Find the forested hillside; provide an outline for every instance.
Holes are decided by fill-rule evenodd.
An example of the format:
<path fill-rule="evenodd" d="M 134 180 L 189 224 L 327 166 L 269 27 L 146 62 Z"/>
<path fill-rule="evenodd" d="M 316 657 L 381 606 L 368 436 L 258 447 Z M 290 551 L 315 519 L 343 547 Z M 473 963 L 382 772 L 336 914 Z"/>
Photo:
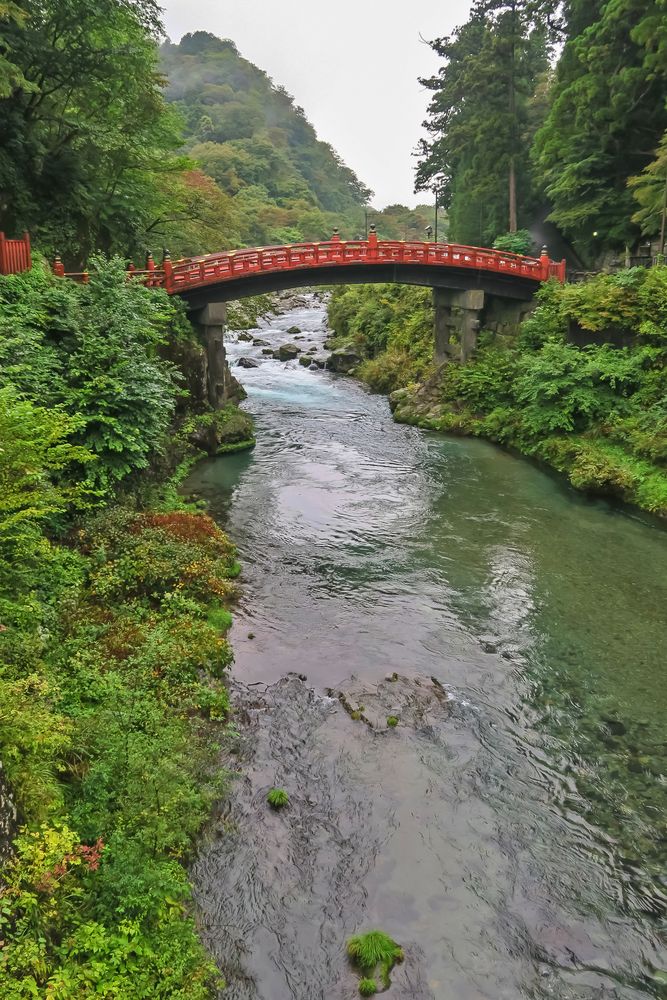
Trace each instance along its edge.
<path fill-rule="evenodd" d="M 167 96 L 183 115 L 189 152 L 234 201 L 239 227 L 254 242 L 283 242 L 303 238 L 319 238 L 347 213 L 363 204 L 371 194 L 329 145 L 319 140 L 303 111 L 282 87 L 274 85 L 266 73 L 241 56 L 233 42 L 202 32 L 186 35 L 177 46 L 165 42 L 161 50 L 163 68 L 168 79 Z"/>
<path fill-rule="evenodd" d="M 233 41 L 202 32 L 185 35 L 178 45 L 167 42 L 161 46 L 161 63 L 168 81 L 166 96 L 183 117 L 187 153 L 206 176 L 213 179 L 221 193 L 216 198 L 225 218 L 207 235 L 198 230 L 199 249 L 220 249 L 222 239 L 225 245 L 257 245 L 327 239 L 336 227 L 349 239 L 364 233 L 367 221 L 376 225 L 381 236 L 397 239 L 424 239 L 425 226 L 433 223 L 433 210 L 429 205 L 413 209 L 394 204 L 381 211 L 365 210 L 372 194 L 329 144 L 321 141 L 302 110 L 284 88 L 240 54 Z M 187 183 L 205 185 L 201 174 L 193 173 Z"/>
<path fill-rule="evenodd" d="M 590 265 L 634 245 L 641 236 L 659 234 L 667 171 L 663 139 L 667 123 L 667 46 L 665 42 L 665 10 L 663 0 L 597 0 L 593 3 L 515 0 L 475 0 L 469 20 L 449 37 L 434 40 L 431 45 L 444 62 L 438 74 L 423 81 L 433 94 L 426 125 L 430 135 L 422 145 L 417 180 L 420 188 L 439 186 L 451 215 L 450 237 L 463 242 L 487 245 L 500 234 L 520 228 L 544 213 L 560 228 Z"/>

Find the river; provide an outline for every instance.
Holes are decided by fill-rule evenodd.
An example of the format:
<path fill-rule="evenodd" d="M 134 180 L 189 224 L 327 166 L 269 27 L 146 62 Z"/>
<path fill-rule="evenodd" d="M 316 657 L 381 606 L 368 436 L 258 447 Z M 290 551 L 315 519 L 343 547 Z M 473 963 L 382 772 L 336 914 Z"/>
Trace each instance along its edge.
<path fill-rule="evenodd" d="M 245 406 L 257 418 L 256 450 L 199 465 L 189 483 L 240 547 L 243 593 L 232 631 L 237 732 L 219 759 L 232 774 L 231 789 L 191 869 L 203 938 L 226 974 L 231 1000 L 336 1000 L 358 996 L 356 976 L 345 961 L 345 940 L 353 933 L 379 926 L 404 946 L 406 959 L 392 974 L 391 997 L 418 1000 L 514 1000 L 518 997 L 572 1000 L 629 1000 L 667 996 L 665 940 L 665 763 L 667 755 L 667 531 L 649 520 L 584 497 L 533 465 L 483 442 L 431 434 L 393 423 L 386 400 L 347 378 L 275 360 L 231 336 L 228 351 L 232 367 L 241 355 L 261 361 L 257 368 L 232 368 L 249 393 Z M 252 333 L 274 345 L 294 340 L 305 350 L 326 337 L 325 306 L 308 295 Z M 273 813 L 264 799 L 274 784 L 290 792 L 289 808 Z M 390 714 L 400 719 L 394 730 L 384 724 Z"/>

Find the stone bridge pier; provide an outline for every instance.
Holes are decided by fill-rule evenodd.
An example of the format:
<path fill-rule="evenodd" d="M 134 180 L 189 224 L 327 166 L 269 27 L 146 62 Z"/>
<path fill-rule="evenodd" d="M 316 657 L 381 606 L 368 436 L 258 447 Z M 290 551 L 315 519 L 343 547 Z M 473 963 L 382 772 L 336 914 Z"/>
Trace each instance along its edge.
<path fill-rule="evenodd" d="M 434 360 L 438 364 L 453 360 L 465 363 L 475 351 L 480 329 L 488 329 L 502 335 L 516 332 L 520 324 L 533 308 L 533 302 L 499 296 L 480 289 L 455 290 L 444 288 L 433 288 L 434 312 Z"/>
<path fill-rule="evenodd" d="M 198 330 L 205 352 L 205 372 L 206 390 L 209 404 L 215 409 L 223 408 L 229 397 L 229 379 L 224 342 L 224 334 L 227 315 L 227 307 L 225 302 L 211 302 L 201 309 L 190 313 L 190 319 Z"/>

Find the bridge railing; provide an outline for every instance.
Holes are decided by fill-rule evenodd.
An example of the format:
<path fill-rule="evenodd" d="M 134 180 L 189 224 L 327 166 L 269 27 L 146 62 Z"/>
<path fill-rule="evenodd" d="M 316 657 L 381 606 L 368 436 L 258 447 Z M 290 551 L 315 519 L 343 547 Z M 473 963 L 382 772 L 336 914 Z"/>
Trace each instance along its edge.
<path fill-rule="evenodd" d="M 525 279 L 538 283 L 554 277 L 563 282 L 565 278 L 565 262 L 551 261 L 545 247 L 538 259 L 498 250 L 454 244 L 380 240 L 371 232 L 367 240 L 342 241 L 338 235 L 327 241 L 234 250 L 171 262 L 167 253 L 161 267 L 157 267 L 151 255 L 148 256 L 146 267 L 140 270 L 130 264 L 129 273 L 150 287 L 163 287 L 171 294 L 183 293 L 195 288 L 234 280 L 255 274 L 352 265 L 420 265 L 434 268 L 445 267 L 476 270 Z M 55 274 L 65 276 L 66 272 L 60 258 L 56 258 L 53 268 Z M 86 271 L 67 275 L 84 283 L 89 279 Z"/>
<path fill-rule="evenodd" d="M 180 292 L 198 286 L 236 279 L 248 274 L 352 264 L 416 264 L 485 270 L 541 282 L 552 276 L 564 281 L 564 265 L 550 260 L 547 254 L 534 258 L 494 250 L 451 244 L 374 240 L 346 241 L 338 240 L 231 251 L 170 263 L 166 271 L 165 286 L 169 292 Z"/>

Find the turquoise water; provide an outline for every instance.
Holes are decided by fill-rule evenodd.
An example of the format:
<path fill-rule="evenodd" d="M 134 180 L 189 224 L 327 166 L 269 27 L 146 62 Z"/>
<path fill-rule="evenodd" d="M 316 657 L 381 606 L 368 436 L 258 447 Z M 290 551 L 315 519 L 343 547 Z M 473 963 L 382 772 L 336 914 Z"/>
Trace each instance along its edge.
<path fill-rule="evenodd" d="M 327 880 L 307 881 L 291 910 L 271 889 L 282 877 L 277 867 L 264 872 L 266 899 L 243 913 L 247 935 L 256 942 L 243 962 L 253 988 L 228 995 L 268 998 L 348 996 L 338 954 L 345 936 L 369 920 L 388 928 L 414 955 L 391 990 L 396 997 L 498 998 L 503 997 L 624 998 L 665 996 L 665 763 L 667 756 L 667 531 L 652 521 L 579 496 L 554 477 L 483 442 L 433 435 L 393 424 L 386 402 L 350 380 L 265 358 L 246 343 L 229 345 L 230 359 L 242 354 L 262 358 L 259 368 L 237 371 L 248 391 L 247 408 L 257 417 L 257 450 L 203 464 L 189 484 L 205 498 L 241 549 L 244 591 L 234 630 L 235 675 L 242 684 L 274 685 L 290 671 L 300 672 L 314 698 L 354 677 L 372 686 L 394 670 L 409 678 L 438 678 L 452 697 L 452 716 L 429 729 L 400 733 L 389 762 L 343 712 L 312 726 L 310 752 L 322 765 L 321 783 L 338 768 L 341 823 L 352 823 L 359 853 L 368 852 L 357 909 L 333 917 L 326 906 Z M 322 342 L 324 309 L 311 300 L 265 325 L 257 334 L 277 345 L 294 323 L 305 331 L 301 346 Z M 214 898 L 233 895 L 234 854 L 218 844 L 226 863 L 214 877 L 210 857 L 201 861 L 198 897 L 204 912 Z M 285 959 L 267 963 L 264 931 L 291 925 L 298 928 Z M 368 807 L 367 823 L 392 832 L 371 850 L 368 829 L 345 813 L 356 794 Z M 332 941 L 309 966 L 306 927 L 317 921 Z M 258 775 L 286 766 L 268 740 Z M 230 957 L 214 933 L 208 943 L 224 962 Z M 289 963 L 307 980 L 313 962 L 317 975 L 296 987 Z M 256 861 L 257 899 L 263 881 Z M 332 830 L 332 854 L 342 849 Z"/>

